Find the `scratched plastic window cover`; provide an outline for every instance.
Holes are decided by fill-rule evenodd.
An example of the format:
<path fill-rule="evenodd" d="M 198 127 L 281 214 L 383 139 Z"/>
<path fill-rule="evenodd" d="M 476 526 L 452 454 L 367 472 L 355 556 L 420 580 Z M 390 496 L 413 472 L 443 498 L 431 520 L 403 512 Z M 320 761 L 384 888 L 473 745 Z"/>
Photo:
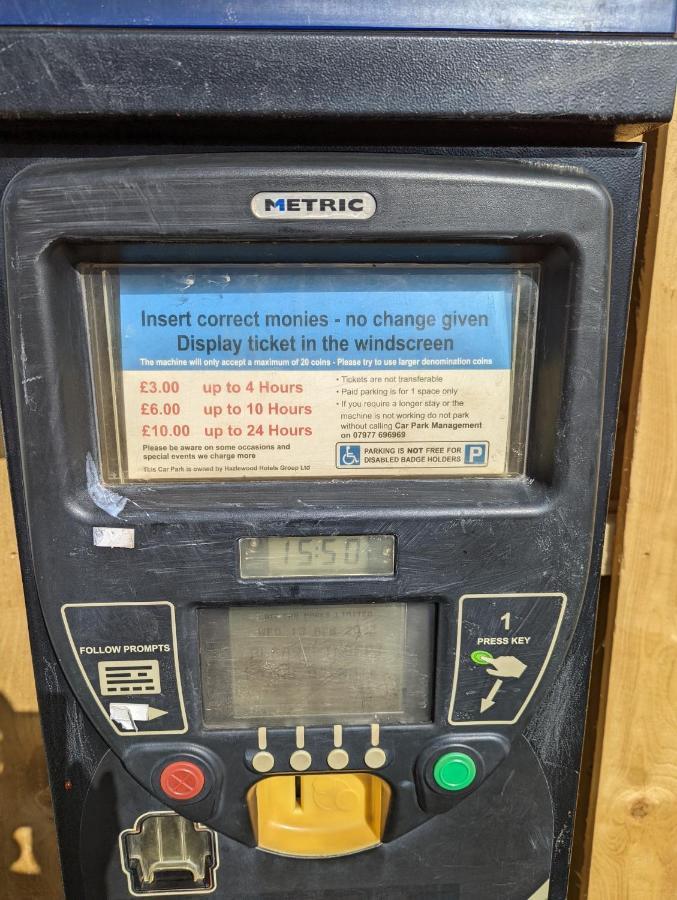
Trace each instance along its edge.
<path fill-rule="evenodd" d="M 199 634 L 204 722 L 207 727 L 256 727 L 264 725 L 399 723 L 419 723 L 431 720 L 434 607 L 431 603 L 372 603 L 272 606 L 199 611 Z"/>

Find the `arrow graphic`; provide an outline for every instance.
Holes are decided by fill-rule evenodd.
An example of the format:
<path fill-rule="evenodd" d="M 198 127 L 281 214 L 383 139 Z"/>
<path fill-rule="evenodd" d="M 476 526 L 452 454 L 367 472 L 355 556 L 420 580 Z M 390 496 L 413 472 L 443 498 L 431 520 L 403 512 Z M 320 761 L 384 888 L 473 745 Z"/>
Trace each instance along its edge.
<path fill-rule="evenodd" d="M 159 718 L 167 714 L 169 712 L 146 704 L 130 703 L 110 703 L 109 710 L 111 720 L 119 725 L 125 731 L 138 731 L 136 722 L 148 721 Z"/>
<path fill-rule="evenodd" d="M 486 698 L 482 698 L 480 704 L 480 713 L 483 713 L 494 705 L 494 698 L 502 686 L 503 681 L 500 679 L 496 679 L 489 692 Z"/>

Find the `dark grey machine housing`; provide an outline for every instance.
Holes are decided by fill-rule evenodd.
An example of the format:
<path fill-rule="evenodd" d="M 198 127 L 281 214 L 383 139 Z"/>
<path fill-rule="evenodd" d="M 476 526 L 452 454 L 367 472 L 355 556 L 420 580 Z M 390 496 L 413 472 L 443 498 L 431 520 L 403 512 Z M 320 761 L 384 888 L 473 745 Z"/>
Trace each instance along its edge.
<path fill-rule="evenodd" d="M 479 846 L 497 855 L 508 850 L 499 878 L 509 869 L 521 895 L 529 896 L 548 880 L 553 823 L 542 773 L 520 734 L 564 658 L 586 595 L 596 512 L 608 315 L 611 203 L 600 183 L 577 171 L 523 164 L 377 155 L 229 155 L 43 164 L 22 171 L 7 188 L 5 202 L 10 268 L 8 291 L 16 400 L 33 563 L 43 615 L 61 667 L 105 742 L 146 790 L 162 798 L 157 778 L 162 763 L 177 757 L 199 760 L 211 777 L 210 790 L 175 809 L 223 834 L 221 857 L 229 873 L 223 895 L 238 897 L 249 883 L 272 892 L 281 862 L 255 849 L 243 797 L 260 776 L 245 764 L 256 742 L 252 731 L 207 730 L 201 725 L 196 610 L 238 603 L 427 600 L 437 604 L 438 628 L 433 724 L 381 728 L 390 763 L 382 772 L 396 796 L 383 847 L 357 859 L 286 861 L 294 888 L 320 886 L 329 863 L 335 888 L 348 894 L 355 881 L 366 889 L 425 890 L 457 827 L 481 832 L 454 851 L 461 859 Z M 84 308 L 75 266 L 80 262 L 110 259 L 183 259 L 442 262 L 450 260 L 539 261 L 542 268 L 540 317 L 537 328 L 529 451 L 525 475 L 520 477 L 436 480 L 130 485 L 116 489 L 128 500 L 119 512 L 91 472 L 97 446 Z M 181 736 L 115 735 L 86 688 L 64 626 L 63 606 L 98 601 L 137 603 L 159 599 L 174 603 L 188 727 Z M 460 595 L 565 595 L 564 614 L 548 667 L 525 713 L 514 725 L 450 727 L 448 718 Z M 238 581 L 237 540 L 242 536 L 337 534 L 348 532 L 395 534 L 399 561 L 393 580 L 251 584 Z M 377 214 L 368 221 L 261 221 L 251 216 L 250 198 L 268 184 L 280 191 L 368 191 L 376 200 Z M 426 780 L 426 767 L 444 749 L 464 749 L 474 756 L 481 775 L 467 791 L 444 796 Z M 135 529 L 133 552 L 92 546 L 92 527 L 112 522 Z M 478 898 L 495 889 L 497 873 L 489 867 L 481 878 L 460 867 L 443 886 Z M 307 729 L 306 742 L 322 772 L 329 738 L 326 728 Z M 358 759 L 366 728 L 345 728 L 345 746 Z M 293 749 L 293 728 L 271 730 L 270 747 Z M 98 630 L 66 614 L 71 631 L 87 635 Z M 532 802 L 535 783 L 544 791 L 538 806 Z M 119 629 L 127 608 L 116 608 Z M 531 782 L 531 803 L 520 796 Z"/>
<path fill-rule="evenodd" d="M 226 67 L 241 72 L 257 41 L 284 59 L 283 48 L 305 46 L 298 94 L 285 67 L 275 76 L 268 51 L 258 77 L 277 79 L 298 104 L 278 134 L 255 86 L 240 78 L 220 105 L 170 90 L 129 63 L 138 90 L 27 94 L 17 78 L 13 108 L 0 109 L 9 139 L 3 158 L 6 302 L 2 389 L 7 445 L 34 655 L 68 898 L 128 898 L 117 838 L 145 812 L 169 808 L 158 784 L 158 767 L 169 758 L 197 759 L 209 775 L 208 791 L 173 809 L 218 833 L 217 898 L 456 898 L 468 900 L 565 896 L 643 161 L 642 145 L 613 145 L 613 125 L 665 120 L 674 86 L 672 46 L 666 41 L 618 41 L 617 69 L 603 72 L 613 90 L 602 91 L 591 63 L 587 90 L 573 91 L 562 61 L 581 52 L 576 39 L 429 35 L 300 35 L 268 33 L 202 34 L 201 54 L 218 45 Z M 76 273 L 78 263 L 261 262 L 539 262 L 542 270 L 526 474 L 505 479 L 296 482 L 207 485 L 131 485 L 114 488 L 128 502 L 113 511 L 92 467 L 97 445 L 84 314 Z M 380 773 L 393 787 L 395 800 L 383 845 L 364 854 L 328 860 L 285 859 L 256 850 L 243 797 L 257 777 L 248 764 L 253 732 L 208 731 L 201 725 L 196 610 L 238 603 L 383 601 L 433 602 L 438 620 L 433 723 L 381 728 L 390 763 Z M 140 603 L 159 600 L 172 602 L 188 727 L 181 735 L 127 739 L 113 733 L 85 685 L 63 625 L 65 603 Z M 566 595 L 564 615 L 545 674 L 524 713 L 513 725 L 449 727 L 448 715 L 461 595 Z M 399 563 L 392 581 L 250 584 L 238 579 L 237 540 L 282 531 L 294 535 L 388 532 L 397 536 Z M 377 200 L 378 215 L 362 222 L 257 221 L 249 211 L 250 198 L 271 184 L 281 190 L 369 190 Z M 461 59 L 472 59 L 498 83 L 516 48 L 536 60 L 539 48 L 561 62 L 548 109 L 536 86 L 527 89 L 525 106 L 450 73 Z M 72 75 L 68 55 L 92 69 L 91 47 L 127 52 L 140 33 L 45 32 L 41 52 L 61 40 L 54 84 Z M 476 759 L 480 777 L 472 787 L 449 800 L 427 778 L 430 761 L 442 748 L 463 748 Z M 623 63 L 642 54 L 656 67 L 655 104 L 623 95 Z M 445 59 L 445 90 L 416 93 L 407 60 L 440 59 Z M 193 34 L 147 34 L 144 48 L 166 62 L 166 41 L 195 70 Z M 350 44 L 344 93 L 312 94 L 335 69 L 325 49 Z M 135 550 L 93 547 L 92 526 L 134 527 Z M 569 149 L 535 145 L 563 135 L 562 116 L 570 118 Z M 346 728 L 345 745 L 358 756 L 366 729 Z M 293 729 L 274 729 L 271 740 L 287 752 L 293 748 Z M 307 728 L 307 746 L 327 749 L 328 730 Z M 30 31 L 6 29 L 0 37 L 30 46 L 37 40 Z M 391 82 L 368 70 L 370 59 L 392 61 Z M 584 43 L 604 55 L 609 44 L 589 38 Z M 209 63 L 201 84 L 222 77 Z M 596 88 L 609 109 L 593 109 Z M 503 124 L 513 102 L 517 125 Z M 96 64 L 89 85 L 105 77 Z M 471 146 L 481 132 L 491 146 Z"/>

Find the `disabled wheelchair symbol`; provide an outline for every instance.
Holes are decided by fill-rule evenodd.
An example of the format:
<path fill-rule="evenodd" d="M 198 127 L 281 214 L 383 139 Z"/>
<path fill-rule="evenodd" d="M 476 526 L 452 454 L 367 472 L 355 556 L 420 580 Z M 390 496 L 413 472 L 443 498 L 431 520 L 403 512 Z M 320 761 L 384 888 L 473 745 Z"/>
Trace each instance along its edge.
<path fill-rule="evenodd" d="M 361 447 L 358 445 L 339 445 L 339 466 L 359 466 L 361 463 Z"/>

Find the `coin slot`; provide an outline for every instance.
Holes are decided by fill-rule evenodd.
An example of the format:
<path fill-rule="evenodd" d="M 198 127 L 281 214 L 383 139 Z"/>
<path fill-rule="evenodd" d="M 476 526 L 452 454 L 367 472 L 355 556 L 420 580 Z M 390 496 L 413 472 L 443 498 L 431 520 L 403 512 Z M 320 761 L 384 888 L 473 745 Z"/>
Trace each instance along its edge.
<path fill-rule="evenodd" d="M 280 855 L 311 858 L 340 856 L 360 852 L 377 846 L 381 841 L 390 805 L 391 791 L 386 782 L 378 776 L 366 773 L 314 774 L 272 776 L 261 780 L 249 791 L 247 799 L 253 829 L 259 848 Z"/>

